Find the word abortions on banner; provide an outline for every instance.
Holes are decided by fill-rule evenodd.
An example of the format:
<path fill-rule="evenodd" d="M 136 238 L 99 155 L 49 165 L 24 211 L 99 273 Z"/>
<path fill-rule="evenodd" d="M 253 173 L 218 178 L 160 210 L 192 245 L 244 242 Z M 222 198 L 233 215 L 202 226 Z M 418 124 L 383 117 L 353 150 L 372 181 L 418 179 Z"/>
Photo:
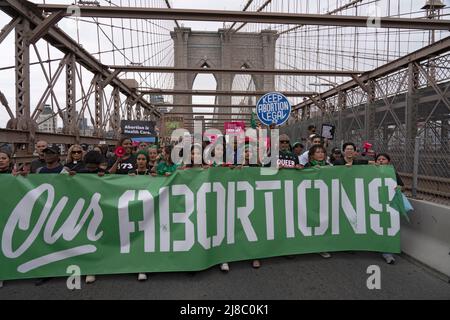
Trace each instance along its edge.
<path fill-rule="evenodd" d="M 196 169 L 175 172 L 171 177 L 126 176 L 66 175 L 31 175 L 27 177 L 7 175 L 0 175 L 0 193 L 9 195 L 0 199 L 0 231 L 1 241 L 0 264 L 0 280 L 58 276 L 65 276 L 68 265 L 78 265 L 83 274 L 103 274 L 202 270 L 222 262 L 315 252 L 359 250 L 390 252 L 400 252 L 400 216 L 393 202 L 396 184 L 394 169 L 390 166 L 356 166 L 298 170 L 281 170 L 272 176 L 261 175 L 259 168 L 245 168 L 241 170 L 231 170 L 226 168 Z"/>
<path fill-rule="evenodd" d="M 290 115 L 291 111 L 291 105 L 287 98 L 283 94 L 275 92 L 271 92 L 266 94 L 259 99 L 256 106 L 258 118 L 264 124 L 268 126 L 273 124 L 280 125 L 284 124 L 288 119 Z"/>

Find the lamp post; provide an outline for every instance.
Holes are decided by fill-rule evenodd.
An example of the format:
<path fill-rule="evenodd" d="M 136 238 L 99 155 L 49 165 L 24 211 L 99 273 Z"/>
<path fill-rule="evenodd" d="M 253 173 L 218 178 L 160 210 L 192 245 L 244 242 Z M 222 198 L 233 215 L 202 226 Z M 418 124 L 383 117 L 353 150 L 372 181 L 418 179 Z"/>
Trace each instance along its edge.
<path fill-rule="evenodd" d="M 425 10 L 426 10 L 426 14 L 428 19 L 440 19 L 440 11 L 445 7 L 445 3 L 444 5 L 441 0 L 427 0 L 425 6 L 421 8 Z M 430 59 L 429 62 L 429 74 L 431 79 L 435 81 L 435 63 L 434 61 Z M 430 30 L 429 33 L 429 45 L 435 43 L 435 30 Z"/>

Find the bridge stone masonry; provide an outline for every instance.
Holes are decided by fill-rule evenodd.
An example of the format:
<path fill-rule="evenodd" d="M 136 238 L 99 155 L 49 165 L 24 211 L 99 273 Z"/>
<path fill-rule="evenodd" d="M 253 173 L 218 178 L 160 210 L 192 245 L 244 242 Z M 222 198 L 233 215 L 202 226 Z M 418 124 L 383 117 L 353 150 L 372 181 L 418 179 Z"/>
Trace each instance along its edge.
<path fill-rule="evenodd" d="M 235 69 L 260 69 L 273 70 L 275 66 L 275 47 L 278 36 L 277 32 L 273 30 L 264 30 L 259 33 L 237 33 L 229 29 L 221 29 L 217 32 L 211 32 L 193 31 L 189 28 L 177 28 L 171 34 L 174 44 L 174 61 L 175 67 L 185 68 L 189 67 L 204 68 Z M 270 75 L 252 75 L 256 90 L 262 92 L 269 92 L 275 90 L 275 74 Z M 174 89 L 191 90 L 197 74 L 192 73 L 175 74 Z M 235 74 L 213 74 L 217 83 L 217 90 L 224 91 L 231 91 Z M 192 105 L 192 96 L 177 96 L 173 99 L 175 104 Z M 231 105 L 231 96 L 218 96 L 216 104 Z M 175 107 L 173 112 L 193 112 L 191 107 Z M 223 111 L 231 113 L 231 108 Z"/>

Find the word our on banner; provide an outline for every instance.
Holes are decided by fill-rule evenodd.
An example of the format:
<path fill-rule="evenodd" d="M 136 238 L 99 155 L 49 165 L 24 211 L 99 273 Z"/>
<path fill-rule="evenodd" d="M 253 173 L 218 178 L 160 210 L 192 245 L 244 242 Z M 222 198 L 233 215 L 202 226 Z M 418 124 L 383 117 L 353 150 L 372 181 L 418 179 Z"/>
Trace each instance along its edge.
<path fill-rule="evenodd" d="M 53 276 L 64 276 L 68 265 L 80 266 L 82 274 L 102 274 L 201 270 L 222 262 L 315 252 L 349 250 L 365 250 L 387 252 L 400 252 L 399 232 L 400 224 L 399 212 L 391 203 L 394 196 L 396 184 L 393 168 L 389 166 L 356 166 L 351 168 L 345 167 L 316 168 L 304 170 L 280 170 L 272 175 L 261 175 L 260 168 L 229 169 L 223 168 L 180 170 L 169 177 L 132 176 L 60 175 L 0 176 L 0 193 L 8 196 L 0 198 L 0 233 L 1 239 L 0 280 Z"/>

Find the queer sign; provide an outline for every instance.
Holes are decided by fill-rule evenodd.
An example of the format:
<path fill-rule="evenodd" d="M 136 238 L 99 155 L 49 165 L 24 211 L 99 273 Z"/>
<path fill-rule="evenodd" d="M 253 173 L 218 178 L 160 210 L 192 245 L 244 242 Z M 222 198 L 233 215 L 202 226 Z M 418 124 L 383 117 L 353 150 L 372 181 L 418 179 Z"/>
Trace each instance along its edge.
<path fill-rule="evenodd" d="M 316 168 L 303 170 L 279 170 L 275 175 L 261 175 L 259 168 L 230 169 L 226 168 L 179 170 L 170 177 L 126 176 L 115 175 L 100 177 L 93 175 L 31 175 L 27 177 L 0 175 L 0 192 L 6 196 L 0 198 L 0 280 L 56 276 L 65 276 L 68 265 L 78 265 L 83 274 L 103 274 L 202 270 L 222 262 L 295 254 L 331 251 L 364 250 L 386 252 L 400 252 L 400 220 L 398 208 L 393 204 L 396 182 L 393 168 L 389 166 L 355 166 L 351 168 L 345 167 Z"/>

